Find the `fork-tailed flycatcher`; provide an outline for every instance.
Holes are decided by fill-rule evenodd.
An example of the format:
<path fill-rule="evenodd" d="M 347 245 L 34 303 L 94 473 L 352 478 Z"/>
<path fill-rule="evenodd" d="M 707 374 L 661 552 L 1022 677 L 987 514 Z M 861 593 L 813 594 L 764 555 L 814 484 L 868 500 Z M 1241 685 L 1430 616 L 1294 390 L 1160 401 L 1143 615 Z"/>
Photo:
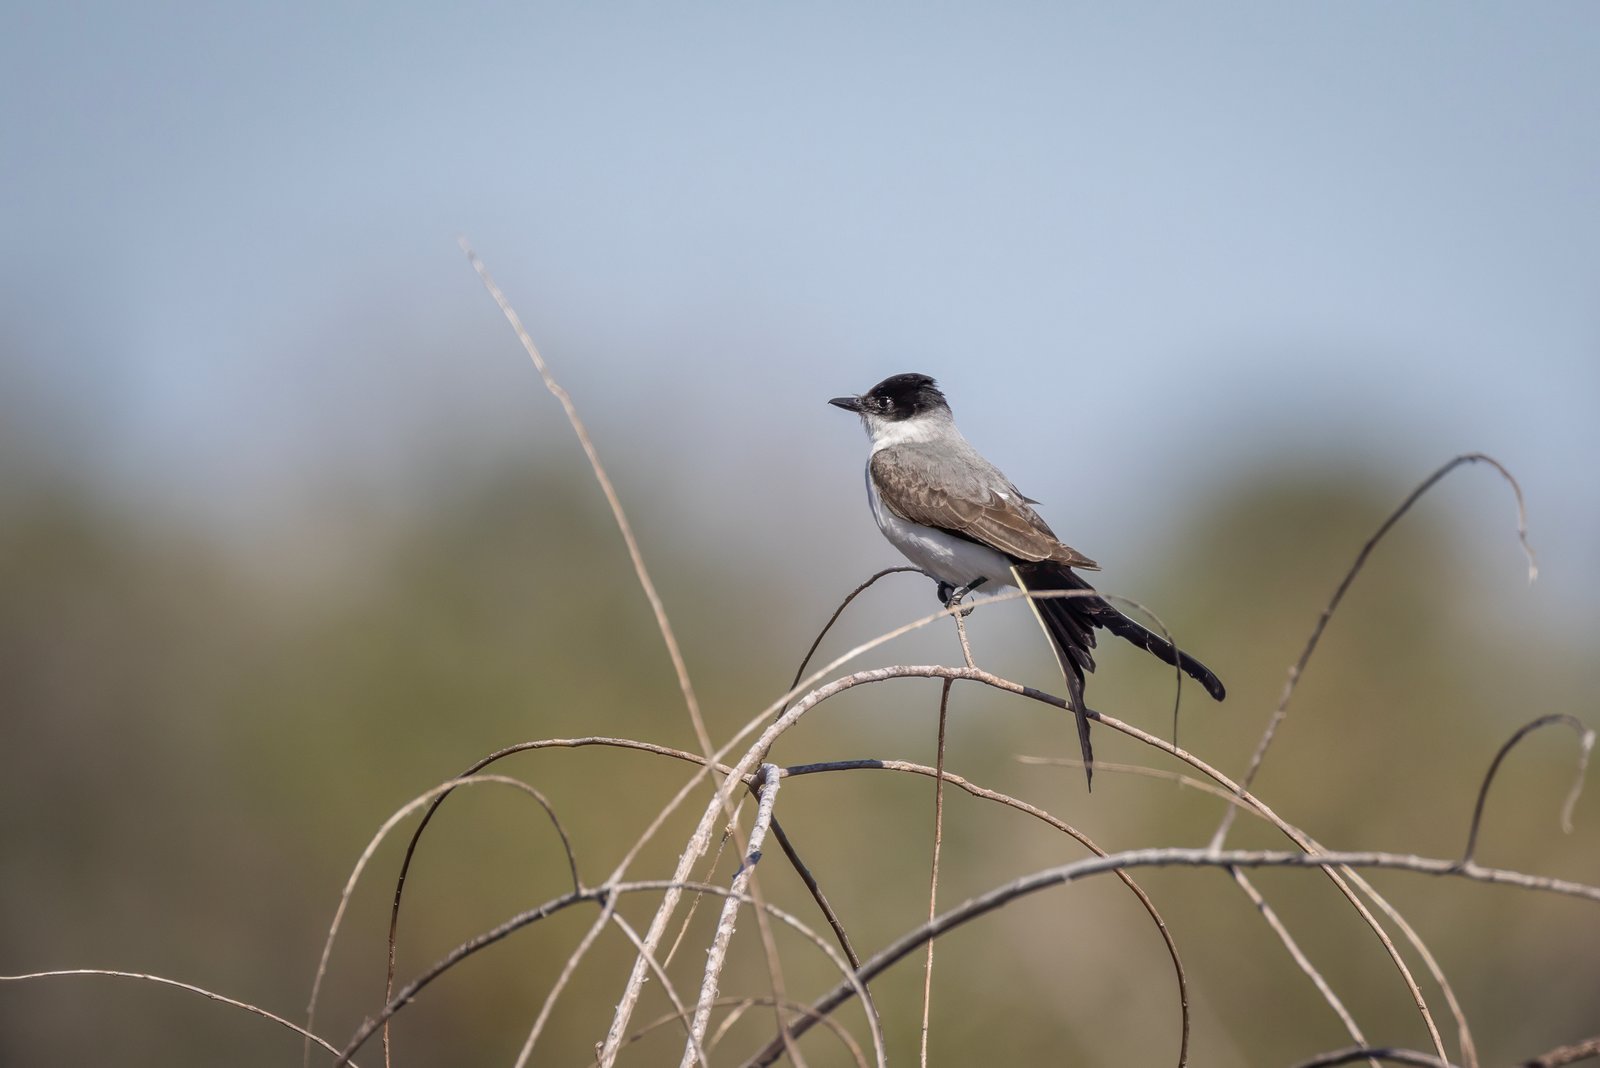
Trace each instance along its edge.
<path fill-rule="evenodd" d="M 1084 694 L 1085 672 L 1094 670 L 1095 628 L 1103 628 L 1185 671 L 1219 702 L 1226 696 L 1223 684 L 1209 668 L 1111 606 L 1075 570 L 1099 570 L 1095 562 L 1062 542 L 1003 473 L 974 450 L 955 425 L 950 407 L 932 377 L 909 372 L 885 379 L 863 395 L 834 398 L 828 403 L 859 414 L 872 443 L 865 478 L 872 512 L 880 531 L 908 559 L 937 581 L 939 598 L 949 607 L 973 589 L 1017 586 L 1029 592 L 1080 591 L 1077 595 L 1027 600 L 1052 644 L 1068 689 L 1068 703 L 1076 718 L 1086 775 L 1091 786 L 1093 759 Z"/>

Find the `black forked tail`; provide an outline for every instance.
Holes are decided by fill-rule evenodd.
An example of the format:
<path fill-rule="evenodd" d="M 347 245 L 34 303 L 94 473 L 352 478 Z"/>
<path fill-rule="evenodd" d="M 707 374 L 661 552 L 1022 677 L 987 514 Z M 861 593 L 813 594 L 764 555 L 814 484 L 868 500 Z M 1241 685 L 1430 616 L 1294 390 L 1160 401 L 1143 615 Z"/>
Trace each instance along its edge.
<path fill-rule="evenodd" d="M 1095 666 L 1091 651 L 1096 643 L 1095 628 L 1103 628 L 1184 671 L 1203 686 L 1215 700 L 1222 701 L 1227 693 L 1220 679 L 1200 661 L 1176 649 L 1170 642 L 1129 618 L 1093 592 L 1093 587 L 1077 573 L 1057 563 L 1018 563 L 1014 569 L 1021 585 L 1030 592 L 1053 591 L 1082 591 L 1077 596 L 1035 599 L 1028 601 L 1052 643 L 1068 688 L 1068 703 L 1076 717 L 1086 776 L 1092 785 L 1092 757 L 1087 710 L 1083 698 L 1086 672 L 1092 672 Z"/>

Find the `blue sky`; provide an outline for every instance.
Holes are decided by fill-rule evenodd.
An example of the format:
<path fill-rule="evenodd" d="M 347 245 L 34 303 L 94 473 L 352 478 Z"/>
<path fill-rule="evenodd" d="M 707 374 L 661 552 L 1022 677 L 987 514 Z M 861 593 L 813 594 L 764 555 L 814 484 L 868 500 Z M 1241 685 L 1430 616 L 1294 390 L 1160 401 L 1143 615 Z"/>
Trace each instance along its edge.
<path fill-rule="evenodd" d="M 8 13 L 0 40 L 0 339 L 6 418 L 92 460 L 121 497 L 206 521 L 256 520 L 328 481 L 400 497 L 424 481 L 430 457 L 461 447 L 522 455 L 565 441 L 565 429 L 454 246 L 463 233 L 484 253 L 616 463 L 643 483 L 679 471 L 685 496 L 706 505 L 725 476 L 815 498 L 824 513 L 859 507 L 860 433 L 821 402 L 902 369 L 940 377 L 969 435 L 1089 548 L 1128 541 L 1243 465 L 1349 452 L 1407 486 L 1457 451 L 1487 450 L 1524 478 L 1548 577 L 1592 593 L 1600 583 L 1600 194 L 1600 8 L 1584 5 L 1347 4 L 1314 5 L 50 5 Z"/>

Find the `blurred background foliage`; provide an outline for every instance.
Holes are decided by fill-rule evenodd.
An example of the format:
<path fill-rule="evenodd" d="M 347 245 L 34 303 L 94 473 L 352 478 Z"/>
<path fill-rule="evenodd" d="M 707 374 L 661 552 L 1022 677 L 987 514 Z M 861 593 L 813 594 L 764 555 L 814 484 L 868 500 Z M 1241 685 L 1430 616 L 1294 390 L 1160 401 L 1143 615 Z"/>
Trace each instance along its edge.
<path fill-rule="evenodd" d="M 582 409 L 630 511 L 718 739 L 780 695 L 816 630 L 853 584 L 896 560 L 862 508 L 860 429 L 823 401 L 906 369 L 939 377 L 968 436 L 1028 491 L 1067 540 L 1104 564 L 1101 588 L 1146 602 L 1230 687 L 1223 706 L 1184 690 L 1180 741 L 1227 771 L 1240 772 L 1316 617 L 1364 539 L 1419 480 L 1461 450 L 1491 452 L 1523 479 L 1543 577 L 1527 585 L 1508 490 L 1485 467 L 1457 471 L 1378 550 L 1325 637 L 1258 786 L 1268 802 L 1330 846 L 1456 854 L 1493 751 L 1523 721 L 1558 710 L 1593 718 L 1600 673 L 1600 377 L 1593 306 L 1600 273 L 1600 7 L 1544 5 L 826 5 L 132 5 L 88 2 L 15 12 L 0 38 L 0 973 L 99 965 L 188 980 L 297 1018 L 349 868 L 387 815 L 488 752 L 525 739 L 607 733 L 694 747 L 666 654 L 580 448 L 453 244 L 471 235 Z M 934 986 L 934 1063 L 1170 1063 L 1179 1040 L 1174 984 L 1161 942 L 1127 892 L 1101 879 L 1041 894 L 942 941 Z M 1490 1065 L 1600 1032 L 1596 910 L 1565 899 L 1379 873 L 1454 980 Z M 1218 872 L 1141 871 L 1191 969 L 1195 1065 L 1284 1064 L 1347 1040 L 1244 897 Z M 102 978 L 0 984 L 0 1065 L 299 1063 L 299 1042 L 257 1019 L 174 991 Z M 1167 782 L 1020 762 L 1075 754 L 1071 725 L 1048 708 L 961 686 L 952 700 L 949 767 L 1046 807 L 1111 849 L 1208 841 L 1220 802 Z M 866 952 L 925 916 L 932 791 L 926 780 L 865 771 L 790 780 L 779 813 Z M 545 817 L 525 795 L 486 786 L 450 798 L 421 846 L 402 923 L 401 975 L 563 886 L 565 865 Z M 397 1064 L 509 1063 L 588 913 L 575 909 L 491 949 L 433 986 L 397 1020 Z M 586 749 L 520 754 L 501 767 L 545 790 L 572 831 L 585 878 L 604 877 L 685 771 L 636 754 Z M 1570 837 L 1556 826 L 1576 747 L 1547 730 L 1512 755 L 1488 804 L 1483 862 L 1600 882 L 1598 792 L 1585 794 Z M 1261 872 L 1257 880 L 1375 1042 L 1427 1044 L 1400 980 L 1325 881 L 1307 872 Z M 918 679 L 841 695 L 783 738 L 781 762 L 876 756 L 933 762 L 938 684 Z M 1082 852 L 1023 817 L 950 795 L 942 903 Z M 327 982 L 318 1030 L 342 1038 L 380 1004 L 388 901 L 403 842 L 389 841 L 358 889 Z M 542 1063 L 585 1064 L 632 957 L 614 933 L 575 976 L 542 1047 Z M 1090 699 L 1147 730 L 1171 730 L 1171 675 L 1137 651 L 1104 646 Z M 972 616 L 979 663 L 1048 689 L 1056 673 L 1031 618 L 1012 604 Z M 895 575 L 858 602 L 823 649 L 834 653 L 934 607 L 926 581 Z M 920 972 L 908 963 L 877 983 L 895 1062 L 914 1056 Z M 955 636 L 941 625 L 874 652 L 871 663 L 956 661 Z M 813 951 L 781 934 L 788 991 L 804 1000 L 834 978 Z M 670 871 L 694 805 L 639 858 L 638 875 Z M 763 992 L 765 972 L 745 929 L 724 989 Z M 772 849 L 761 879 L 777 904 L 816 913 Z M 715 909 L 701 905 L 673 973 L 695 973 Z M 751 1011 L 726 1040 L 734 1057 L 765 1040 L 769 1017 Z M 1101 760 L 1173 766 L 1102 730 Z M 670 1027 L 638 1046 L 633 1064 L 676 1060 Z M 812 1066 L 843 1062 L 820 1031 L 805 1040 Z M 1232 842 L 1277 844 L 1243 819 Z M 667 1004 L 652 982 L 639 1023 Z"/>

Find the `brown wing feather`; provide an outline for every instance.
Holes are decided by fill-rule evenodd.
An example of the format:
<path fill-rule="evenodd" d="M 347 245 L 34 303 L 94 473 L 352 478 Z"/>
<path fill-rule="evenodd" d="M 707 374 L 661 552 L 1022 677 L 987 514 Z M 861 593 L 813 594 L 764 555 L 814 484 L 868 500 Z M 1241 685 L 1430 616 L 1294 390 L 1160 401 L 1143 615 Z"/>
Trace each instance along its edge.
<path fill-rule="evenodd" d="M 895 513 L 910 521 L 953 533 L 992 547 L 1022 561 L 1036 562 L 1048 560 L 1075 568 L 1098 570 L 1096 562 L 1060 542 L 1042 518 L 1018 494 L 1012 502 L 991 491 L 982 493 L 976 486 L 966 488 L 970 492 L 953 495 L 943 489 L 929 486 L 924 479 L 909 476 L 900 448 L 887 448 L 875 453 L 871 460 L 872 475 L 884 492 L 885 502 Z"/>

